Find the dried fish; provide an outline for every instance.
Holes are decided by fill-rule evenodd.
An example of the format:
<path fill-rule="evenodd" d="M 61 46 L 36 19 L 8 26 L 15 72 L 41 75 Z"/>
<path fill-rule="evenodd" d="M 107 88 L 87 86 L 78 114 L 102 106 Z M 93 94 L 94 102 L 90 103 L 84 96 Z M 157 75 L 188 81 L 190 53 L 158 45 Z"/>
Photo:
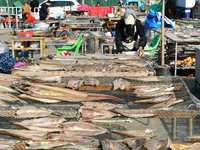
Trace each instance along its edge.
<path fill-rule="evenodd" d="M 84 81 L 84 85 L 89 86 L 95 86 L 99 85 L 99 80 L 92 78 L 90 78 Z"/>
<path fill-rule="evenodd" d="M 69 80 L 68 83 L 67 87 L 72 88 L 74 90 L 75 89 L 79 89 L 83 84 L 84 80 Z"/>
<path fill-rule="evenodd" d="M 0 134 L 8 135 L 14 137 L 21 139 L 25 139 L 28 140 L 26 139 L 37 140 L 42 140 L 46 138 L 47 134 L 47 132 L 38 131 L 30 130 L 23 130 L 7 129 L 0 129 Z"/>
<path fill-rule="evenodd" d="M 102 119 L 106 119 L 111 118 L 115 116 L 119 116 L 118 115 L 112 112 L 106 110 L 98 109 L 94 109 L 82 108 L 84 109 L 79 109 L 80 113 L 81 111 L 82 116 L 83 117 L 78 120 L 83 121 L 89 121 Z"/>
<path fill-rule="evenodd" d="M 99 144 L 100 146 L 99 142 L 89 142 L 85 143 L 73 143 L 73 145 L 58 147 L 59 148 L 54 148 L 55 150 L 59 149 L 57 150 L 62 150 L 60 149 L 65 150 L 99 150 Z"/>
<path fill-rule="evenodd" d="M 8 87 L 1 85 L 0 86 L 0 92 L 4 92 L 13 93 L 19 93 L 17 91 L 9 87 Z"/>
<path fill-rule="evenodd" d="M 155 111 L 143 109 L 116 109 L 114 110 L 117 114 L 118 113 L 121 115 L 126 116 L 124 117 L 137 118 L 152 117 L 156 116 L 155 115 Z"/>
<path fill-rule="evenodd" d="M 172 92 L 157 92 L 159 93 L 155 92 L 156 93 L 151 92 L 153 93 L 143 94 L 137 94 L 136 97 L 141 98 L 152 98 L 166 95 L 171 95 L 174 93 Z"/>
<path fill-rule="evenodd" d="M 59 84 L 62 80 L 62 77 L 60 76 L 48 76 L 50 77 L 43 76 L 45 77 L 41 76 L 37 77 L 39 76 L 34 77 L 36 76 L 32 76 L 30 77 L 25 77 L 25 79 L 38 83 L 44 82 L 47 83 L 55 83 L 59 82 Z"/>
<path fill-rule="evenodd" d="M 1 100 L 0 101 L 0 107 L 7 108 L 15 108 L 5 102 Z"/>
<path fill-rule="evenodd" d="M 117 107 L 122 107 L 119 105 L 109 103 L 99 102 L 82 102 L 83 106 L 79 107 L 82 108 L 94 108 L 107 110 L 111 110 L 116 108 Z"/>
<path fill-rule="evenodd" d="M 127 80 L 141 82 L 157 82 L 162 80 L 158 77 L 156 76 L 148 76 L 146 77 L 140 77 L 134 78 L 126 77 L 122 77 Z"/>
<path fill-rule="evenodd" d="M 0 140 L 0 149 L 3 150 L 14 150 L 15 148 L 15 144 L 19 141 L 11 140 Z"/>
<path fill-rule="evenodd" d="M 166 95 L 162 96 L 156 97 L 149 99 L 142 99 L 134 101 L 135 104 L 155 104 L 163 102 L 168 100 L 172 98 L 174 96 L 172 95 Z"/>
<path fill-rule="evenodd" d="M 126 145 L 121 142 L 108 140 L 109 139 L 104 139 L 106 140 L 101 141 L 103 150 L 130 150 Z"/>
<path fill-rule="evenodd" d="M 111 100 L 121 100 L 117 97 L 113 96 L 104 94 L 88 93 L 81 92 L 72 90 L 70 89 L 54 87 L 37 84 L 29 83 L 24 83 L 25 85 L 29 85 L 30 87 L 23 90 L 18 87 L 13 86 L 18 90 L 18 91 L 31 96 L 40 98 L 57 100 L 75 102 L 87 101 L 102 100 L 106 100 L 104 99 Z M 28 89 L 30 91 L 25 91 Z"/>
<path fill-rule="evenodd" d="M 49 134 L 48 137 L 50 140 L 62 141 L 66 141 L 74 143 L 89 142 L 94 142 L 92 141 L 96 142 L 95 141 L 97 142 L 98 140 L 96 138 L 85 136 L 69 135 L 67 134 Z"/>
<path fill-rule="evenodd" d="M 18 108 L 18 110 L 16 112 L 16 116 L 20 118 L 32 118 L 45 117 L 50 115 L 54 112 L 50 109 L 48 109 L 40 107 L 26 106 L 28 107 L 24 107 Z"/>
<path fill-rule="evenodd" d="M 154 92 L 168 91 L 168 92 L 173 90 L 174 88 L 175 87 L 170 87 L 167 85 L 142 85 L 138 86 L 133 86 L 134 90 L 135 88 L 134 93 L 139 94 L 143 94 L 141 93 L 147 94 L 151 92 L 151 93 Z"/>
<path fill-rule="evenodd" d="M 63 132 L 68 135 L 74 135 L 89 136 L 94 136 L 106 133 L 107 131 L 108 133 L 108 130 L 94 125 L 94 124 L 82 122 L 66 122 L 68 123 L 63 123 Z"/>
<path fill-rule="evenodd" d="M 130 88 L 130 83 L 128 81 L 124 80 L 121 78 L 114 80 L 113 85 L 114 85 L 113 90 L 115 90 L 119 89 L 128 91 Z"/>
<path fill-rule="evenodd" d="M 200 135 L 193 135 L 191 136 L 190 136 L 180 139 L 177 140 L 179 144 L 180 142 L 183 143 L 193 143 L 200 142 Z"/>
<path fill-rule="evenodd" d="M 181 99 L 177 100 L 175 96 L 174 94 L 173 97 L 168 100 L 154 105 L 148 108 L 151 109 L 166 108 L 177 104 L 183 102 L 183 99 Z"/>
<path fill-rule="evenodd" d="M 166 149 L 168 148 L 169 149 L 170 144 L 169 139 L 158 141 L 153 140 L 149 139 L 150 140 L 147 140 L 143 146 L 145 148 L 149 150 L 152 150 L 159 149 L 157 150 Z"/>
<path fill-rule="evenodd" d="M 140 150 L 140 149 L 144 144 L 146 142 L 147 138 L 139 137 L 134 137 L 136 138 L 131 138 L 125 139 L 124 138 L 123 143 L 127 144 L 129 148 L 131 148 L 133 150 Z"/>
<path fill-rule="evenodd" d="M 176 144 L 171 144 L 170 146 L 171 150 L 199 150 L 200 144 L 200 143 L 195 143 L 190 145 Z"/>
<path fill-rule="evenodd" d="M 18 101 L 22 101 L 20 99 L 13 95 L 8 93 L 4 93 L 0 92 L 0 99 L 6 101 L 14 102 Z"/>
<path fill-rule="evenodd" d="M 67 145 L 72 145 L 72 144 L 66 141 L 61 141 L 45 140 L 40 141 L 42 140 L 38 141 L 26 141 L 26 143 L 28 146 L 27 145 L 26 149 L 31 150 L 35 149 L 36 150 L 42 150 L 55 148 Z"/>
<path fill-rule="evenodd" d="M 41 98 L 30 96 L 25 94 L 21 94 L 20 96 L 19 94 L 19 97 L 25 100 L 37 101 L 45 103 L 57 103 L 62 102 L 60 100 L 50 99 L 45 98 Z"/>
<path fill-rule="evenodd" d="M 153 133 L 157 130 L 148 129 L 144 129 L 146 130 L 139 130 L 125 131 L 121 131 L 111 130 L 111 132 L 118 134 L 122 136 L 129 137 L 148 137 L 146 138 L 150 137 L 153 137 L 157 135 Z"/>
<path fill-rule="evenodd" d="M 65 118 L 41 118 L 37 119 L 25 120 L 21 122 L 14 122 L 13 124 L 19 127 L 20 127 L 32 130 L 42 131 L 51 132 L 58 131 L 62 131 L 62 123 L 67 120 L 63 119 Z"/>

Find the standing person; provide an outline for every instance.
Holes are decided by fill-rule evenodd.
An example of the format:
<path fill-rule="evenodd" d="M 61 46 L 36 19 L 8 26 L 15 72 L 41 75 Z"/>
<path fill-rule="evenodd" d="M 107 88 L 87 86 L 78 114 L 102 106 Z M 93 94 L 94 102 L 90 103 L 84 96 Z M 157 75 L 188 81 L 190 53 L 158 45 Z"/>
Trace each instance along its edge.
<path fill-rule="evenodd" d="M 24 3 L 24 5 L 22 7 L 22 17 L 23 23 L 27 18 L 25 13 L 27 13 L 31 14 L 31 10 L 30 5 L 29 6 L 27 0 L 25 0 Z"/>
<path fill-rule="evenodd" d="M 34 8 L 39 6 L 39 1 L 37 0 L 31 0 L 30 4 L 31 8 L 31 12 L 34 12 Z M 38 12 L 38 10 L 35 11 Z"/>
<path fill-rule="evenodd" d="M 196 2 L 195 5 L 191 10 L 191 18 L 193 19 L 198 18 L 196 19 L 200 19 L 200 2 Z"/>
<path fill-rule="evenodd" d="M 98 3 L 94 6 L 97 7 L 101 7 L 100 2 L 96 2 Z"/>
<path fill-rule="evenodd" d="M 40 20 L 46 20 L 48 15 L 49 15 L 49 12 L 48 7 L 50 6 L 51 2 L 50 0 L 48 0 L 48 1 L 44 3 L 41 5 L 40 14 Z"/>
<path fill-rule="evenodd" d="M 118 5 L 118 11 L 121 11 L 122 7 L 122 4 L 119 0 Z"/>
<path fill-rule="evenodd" d="M 126 50 L 131 50 L 139 52 L 144 53 L 143 50 L 147 42 L 147 38 L 145 35 L 145 31 L 143 25 L 142 25 L 140 20 L 137 19 L 135 11 L 131 9 L 127 9 L 125 12 L 124 17 L 119 20 L 116 26 L 116 46 L 119 53 L 121 53 Z"/>

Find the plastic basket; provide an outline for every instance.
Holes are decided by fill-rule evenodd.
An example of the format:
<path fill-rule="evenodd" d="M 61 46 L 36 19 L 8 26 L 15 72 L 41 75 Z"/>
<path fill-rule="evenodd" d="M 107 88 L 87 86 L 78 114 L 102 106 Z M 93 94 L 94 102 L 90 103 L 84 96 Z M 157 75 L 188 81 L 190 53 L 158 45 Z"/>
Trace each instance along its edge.
<path fill-rule="evenodd" d="M 32 38 L 33 32 L 18 32 L 18 37 L 21 38 Z"/>

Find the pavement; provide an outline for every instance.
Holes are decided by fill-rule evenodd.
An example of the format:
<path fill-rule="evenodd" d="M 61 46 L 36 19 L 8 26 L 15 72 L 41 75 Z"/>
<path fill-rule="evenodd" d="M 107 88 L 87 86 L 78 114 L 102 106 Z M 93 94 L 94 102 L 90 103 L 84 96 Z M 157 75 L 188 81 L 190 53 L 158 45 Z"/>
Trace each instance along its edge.
<path fill-rule="evenodd" d="M 158 139 L 166 139 L 167 137 L 171 137 L 171 135 L 172 127 L 171 129 L 172 119 L 154 119 L 147 123 L 151 126 L 147 126 L 150 127 L 158 127 L 159 130 L 158 133 L 160 135 Z M 177 137 L 183 137 L 187 136 L 187 124 L 188 120 L 186 119 L 177 119 Z M 192 91 L 196 97 L 200 99 L 200 94 L 199 90 L 195 90 L 195 78 L 193 77 L 194 78 L 183 77 L 183 79 L 188 87 L 190 91 Z M 0 41 L 10 42 L 11 44 L 12 37 L 10 34 L 10 30 L 8 29 L 0 29 Z M 126 128 L 131 128 L 135 127 L 140 128 L 141 126 L 142 125 L 146 127 L 146 126 L 145 122 L 149 121 L 144 119 L 142 120 L 135 120 L 135 122 L 127 125 L 128 126 L 130 126 Z M 199 118 L 195 118 L 194 121 L 194 133 L 196 134 L 200 134 L 200 120 Z M 56 48 L 53 46 L 49 47 L 51 48 L 46 48 L 46 55 L 52 54 L 56 54 Z M 32 59 L 36 60 L 40 57 L 39 52 L 35 52 L 34 54 L 34 58 Z M 161 133 L 162 131 L 162 135 Z"/>

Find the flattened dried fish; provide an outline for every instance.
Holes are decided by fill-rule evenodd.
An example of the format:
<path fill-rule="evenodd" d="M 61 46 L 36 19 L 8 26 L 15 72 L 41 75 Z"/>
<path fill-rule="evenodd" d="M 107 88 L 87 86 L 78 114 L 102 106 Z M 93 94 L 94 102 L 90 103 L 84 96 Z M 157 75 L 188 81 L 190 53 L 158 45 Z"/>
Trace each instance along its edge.
<path fill-rule="evenodd" d="M 141 82 L 157 82 L 162 80 L 158 77 L 156 76 L 148 76 L 146 77 L 140 77 L 134 78 L 126 77 L 122 77 L 127 80 Z"/>
<path fill-rule="evenodd" d="M 72 88 L 74 90 L 75 89 L 79 89 L 83 84 L 84 80 L 69 80 L 68 83 L 67 87 Z"/>
<path fill-rule="evenodd" d="M 148 137 L 146 138 L 150 137 L 153 137 L 157 135 L 155 134 L 154 133 L 155 130 L 147 129 L 144 130 L 139 130 L 125 131 L 120 131 L 112 130 L 111 132 L 118 134 L 122 136 L 129 137 Z"/>
<path fill-rule="evenodd" d="M 85 136 L 69 135 L 67 134 L 49 134 L 48 137 L 50 140 L 62 141 L 66 141 L 74 143 L 89 142 L 98 141 L 96 138 Z"/>
<path fill-rule="evenodd" d="M 113 85 L 114 85 L 113 90 L 118 90 L 116 89 L 124 90 L 128 91 L 130 88 L 130 83 L 128 81 L 124 80 L 121 78 L 114 80 Z"/>
<path fill-rule="evenodd" d="M 124 138 L 123 143 L 127 144 L 129 147 L 130 148 L 133 150 L 140 150 L 140 149 L 144 144 L 147 139 L 148 138 L 138 137 L 134 137 L 136 138 L 131 138 L 125 139 Z"/>
<path fill-rule="evenodd" d="M 99 85 L 99 80 L 92 78 L 89 79 L 84 81 L 84 85 L 89 86 L 95 86 Z"/>
<path fill-rule="evenodd" d="M 142 85 L 138 86 L 136 86 L 132 87 L 136 90 L 134 90 L 134 93 L 139 94 L 147 94 L 151 92 L 151 93 L 156 92 L 167 91 L 168 92 L 173 90 L 174 88 L 175 87 L 170 87 L 167 85 Z"/>
<path fill-rule="evenodd" d="M 15 149 L 15 145 L 17 142 L 18 141 L 10 140 L 0 140 L 0 149 L 3 150 L 14 150 Z"/>
<path fill-rule="evenodd" d="M 89 121 L 102 119 L 106 119 L 111 118 L 115 116 L 119 116 L 118 115 L 112 112 L 106 110 L 98 109 L 89 109 L 86 108 L 78 110 L 81 112 L 82 116 L 83 117 L 78 120 L 83 121 Z"/>
<path fill-rule="evenodd" d="M 172 92 L 159 92 L 157 93 L 156 91 L 155 93 L 141 94 L 137 94 L 136 97 L 141 98 L 152 98 L 166 95 L 171 95 L 174 93 Z"/>
<path fill-rule="evenodd" d="M 193 143 L 200 142 L 200 135 L 191 135 L 193 136 L 188 136 L 188 137 L 177 140 L 179 144 L 180 142 L 183 143 Z"/>
<path fill-rule="evenodd" d="M 25 120 L 21 122 L 14 122 L 14 125 L 24 128 L 32 130 L 42 131 L 51 132 L 58 131 L 62 131 L 62 123 L 67 120 L 63 119 L 65 118 L 41 118 L 37 119 Z"/>
<path fill-rule="evenodd" d="M 19 94 L 19 97 L 25 100 L 38 101 L 44 103 L 57 103 L 62 102 L 60 100 L 56 100 L 52 99 L 41 98 L 30 96 L 25 94 L 21 94 L 20 96 Z"/>
<path fill-rule="evenodd" d="M 0 99 L 6 101 L 15 102 L 16 101 L 20 101 L 20 99 L 13 95 L 8 93 L 4 93 L 0 92 Z"/>
<path fill-rule="evenodd" d="M 94 136 L 106 133 L 107 131 L 108 133 L 108 130 L 94 125 L 94 124 L 82 122 L 66 122 L 68 123 L 63 123 L 63 130 L 65 134 L 70 135 L 74 135 L 89 136 Z"/>
<path fill-rule="evenodd" d="M 155 115 L 155 111 L 143 109 L 116 109 L 114 110 L 117 114 L 118 113 L 126 117 L 135 118 L 139 118 L 150 117 L 154 117 Z"/>
<path fill-rule="evenodd" d="M 183 99 L 181 99 L 177 100 L 174 94 L 173 97 L 168 100 L 161 103 L 156 104 L 150 107 L 149 109 L 155 109 L 162 108 L 166 108 L 177 104 L 183 102 Z"/>
<path fill-rule="evenodd" d="M 9 87 L 8 87 L 1 85 L 0 86 L 0 92 L 4 92 L 13 93 L 19 93 L 17 91 Z"/>
<path fill-rule="evenodd" d="M 174 96 L 172 95 L 166 95 L 162 96 L 156 97 L 149 99 L 142 99 L 134 101 L 135 104 L 155 104 L 163 102 L 168 100 L 172 98 Z"/>
<path fill-rule="evenodd" d="M 39 141 L 26 141 L 26 144 L 29 146 L 25 148 L 29 150 L 31 150 L 36 149 L 34 150 L 39 150 L 43 149 L 42 150 L 55 148 L 67 145 L 73 145 L 66 141 L 59 141 L 47 140 L 41 141 L 41 140 Z"/>
<path fill-rule="evenodd" d="M 200 144 L 200 143 L 195 143 L 190 145 L 176 144 L 171 144 L 170 147 L 172 150 L 199 150 Z"/>
<path fill-rule="evenodd" d="M 38 131 L 30 130 L 16 130 L 12 129 L 14 130 L 10 129 L 0 129 L 0 134 L 8 135 L 14 137 L 21 139 L 25 139 L 28 140 L 26 139 L 37 140 L 44 140 L 46 138 L 47 134 L 47 132 Z"/>
<path fill-rule="evenodd" d="M 62 77 L 60 76 L 53 76 L 45 77 L 47 76 L 43 77 L 42 76 L 38 77 L 33 76 L 31 77 L 26 77 L 24 78 L 34 82 L 39 83 L 43 82 L 47 83 L 45 82 L 50 83 L 54 83 L 61 82 L 62 81 Z"/>
<path fill-rule="evenodd" d="M 88 142 L 86 143 L 73 143 L 73 145 L 68 146 L 64 146 L 56 148 L 53 149 L 58 150 L 56 149 L 60 150 L 62 150 L 60 149 L 65 150 L 99 150 L 99 144 L 100 146 L 99 142 Z"/>
<path fill-rule="evenodd" d="M 149 150 L 153 150 L 158 149 L 158 150 L 165 149 L 169 148 L 170 144 L 169 143 L 169 139 L 158 141 L 153 140 L 149 139 L 151 140 L 147 140 L 143 146 L 145 148 Z"/>
<path fill-rule="evenodd" d="M 119 105 L 111 104 L 111 103 L 97 102 L 82 102 L 83 106 L 79 107 L 82 108 L 95 108 L 99 109 L 110 110 L 114 109 L 119 106 L 120 107 Z"/>
<path fill-rule="evenodd" d="M 50 109 L 48 109 L 40 107 L 26 106 L 28 107 L 24 107 L 18 108 L 18 110 L 16 112 L 16 116 L 20 118 L 32 118 L 45 117 L 50 115 L 54 112 Z"/>
<path fill-rule="evenodd" d="M 0 107 L 7 108 L 12 108 L 12 106 L 1 100 L 0 101 Z"/>
<path fill-rule="evenodd" d="M 113 141 L 105 139 L 106 140 L 101 141 L 103 150 L 130 150 L 126 145 L 121 142 L 115 141 Z"/>
<path fill-rule="evenodd" d="M 82 92 L 76 91 L 70 89 L 54 87 L 41 85 L 39 84 L 27 83 L 23 83 L 26 85 L 27 85 L 31 86 L 23 90 L 18 87 L 15 87 L 19 92 L 30 95 L 34 97 L 49 99 L 65 101 L 76 102 L 88 101 L 103 100 L 120 100 L 120 98 L 110 95 L 103 94 L 89 93 Z M 30 91 L 25 91 L 28 89 Z"/>

